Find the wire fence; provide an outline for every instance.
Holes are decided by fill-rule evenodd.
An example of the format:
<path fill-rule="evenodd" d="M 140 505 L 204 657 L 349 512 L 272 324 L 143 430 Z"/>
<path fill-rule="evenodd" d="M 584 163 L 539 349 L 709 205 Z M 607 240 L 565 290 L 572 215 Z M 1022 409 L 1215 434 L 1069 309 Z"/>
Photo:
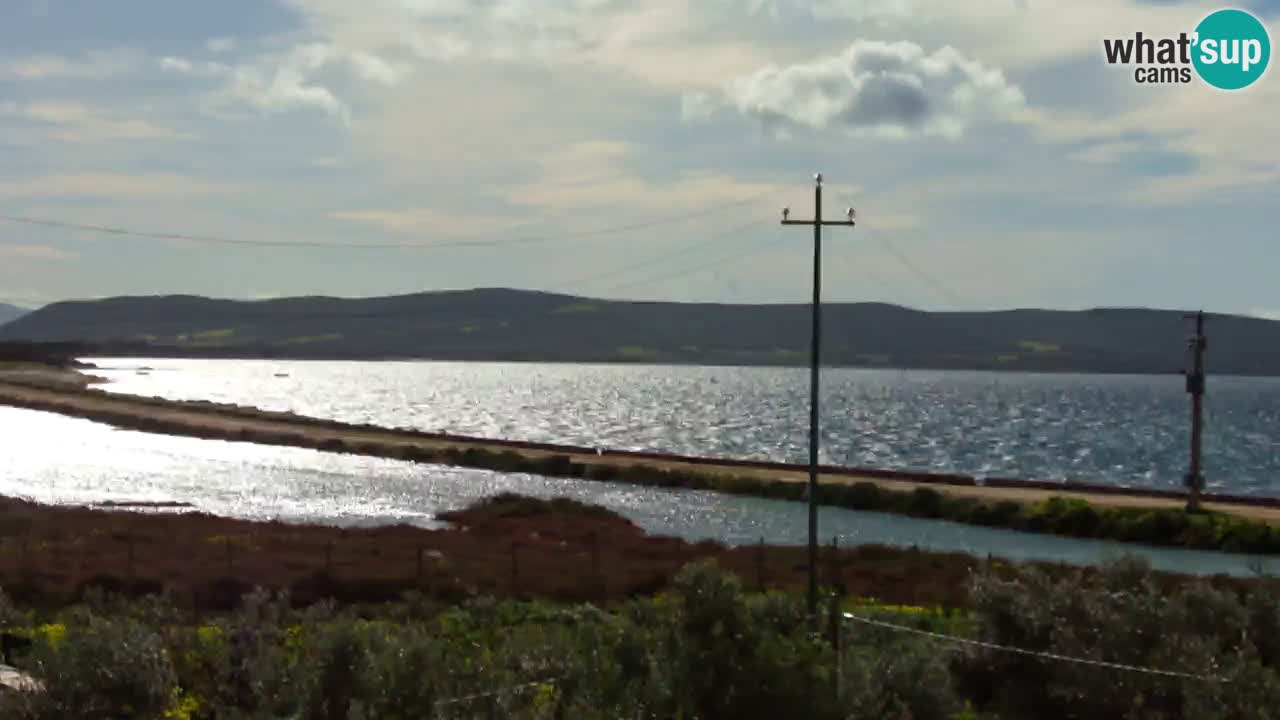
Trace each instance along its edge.
<path fill-rule="evenodd" d="M 1224 678 L 1117 663 L 1089 658 L 1069 656 L 1045 651 L 1037 651 L 944 634 L 880 620 L 869 618 L 846 612 L 841 615 L 846 620 L 893 631 L 908 633 L 933 639 L 939 641 L 1058 662 L 1085 665 L 1121 671 L 1209 682 L 1230 682 Z"/>
<path fill-rule="evenodd" d="M 480 700 L 518 694 L 534 689 L 539 689 L 550 685 L 553 686 L 564 679 L 562 675 L 538 680 L 531 681 L 490 691 L 444 699 L 435 702 L 435 706 L 442 707 L 469 703 Z"/>

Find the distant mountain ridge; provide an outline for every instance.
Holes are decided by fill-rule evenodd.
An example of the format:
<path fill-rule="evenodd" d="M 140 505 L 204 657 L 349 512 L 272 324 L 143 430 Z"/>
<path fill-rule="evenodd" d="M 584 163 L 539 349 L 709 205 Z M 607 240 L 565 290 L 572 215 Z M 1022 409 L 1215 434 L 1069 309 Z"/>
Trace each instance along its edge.
<path fill-rule="evenodd" d="M 372 298 L 297 297 L 255 301 L 222 300 L 186 295 L 127 297 L 51 304 L 0 328 L 0 340 L 87 342 L 103 354 L 210 357 L 261 357 L 343 359 L 420 358 L 425 359 L 767 365 L 805 365 L 809 344 L 809 306 L 805 304 L 750 305 L 599 300 L 554 293 L 504 289 L 475 289 Z M 854 366 L 1083 372 L 1177 373 L 1185 367 L 1187 326 L 1181 311 L 1124 308 L 1066 311 L 1028 309 L 975 312 L 928 312 L 879 303 L 829 303 L 823 309 L 825 364 Z M 1207 318 L 1209 372 L 1222 374 L 1280 375 L 1280 321 L 1216 314 Z"/>
<path fill-rule="evenodd" d="M 0 325 L 3 325 L 31 312 L 24 308 L 4 303 L 0 303 Z"/>

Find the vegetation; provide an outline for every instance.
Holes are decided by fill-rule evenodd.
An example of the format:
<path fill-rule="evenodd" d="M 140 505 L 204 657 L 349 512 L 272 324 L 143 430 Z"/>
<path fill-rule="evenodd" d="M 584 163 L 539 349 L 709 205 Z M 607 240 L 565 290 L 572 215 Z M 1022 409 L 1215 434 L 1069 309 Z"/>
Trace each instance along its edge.
<path fill-rule="evenodd" d="M 706 562 L 687 565 L 666 593 L 609 608 L 473 598 L 455 606 L 412 595 L 388 604 L 340 607 L 329 601 L 301 607 L 285 596 L 253 591 L 233 612 L 193 619 L 162 600 L 128 601 L 99 595 L 49 618 L 5 604 L 0 613 L 11 631 L 32 628 L 33 648 L 17 662 L 43 685 L 43 692 L 0 693 L 0 716 L 17 720 L 76 717 L 217 719 L 228 718 L 694 718 L 706 720 L 779 717 L 928 720 L 1121 718 L 1129 720 L 1280 718 L 1280 587 L 1263 587 L 1242 595 L 1191 582 L 1164 591 L 1143 566 L 1126 559 L 1096 573 L 1053 580 L 1032 570 L 1008 577 L 981 570 L 970 581 L 977 604 L 971 613 L 850 601 L 843 605 L 856 617 L 1014 648 L 1160 671 L 1140 672 L 990 649 L 852 621 L 809 623 L 800 595 L 747 592 L 735 577 Z"/>
<path fill-rule="evenodd" d="M 606 301 L 530 291 L 479 289 L 360 299 L 309 297 L 246 302 L 186 296 L 118 298 L 52 304 L 2 326 L 0 339 L 82 341 L 101 345 L 97 355 L 347 358 L 429 358 L 456 360 L 635 362 L 759 365 L 802 365 L 808 360 L 808 305 L 734 305 Z M 824 361 L 833 365 L 1087 372 L 1178 373 L 1184 365 L 1183 344 L 1177 330 L 1181 312 L 1139 309 L 933 313 L 876 303 L 827 303 Z M 1213 368 L 1216 373 L 1273 375 L 1280 372 L 1280 323 L 1237 316 L 1214 316 Z M 205 343 L 180 342 L 177 338 L 232 327 L 236 333 Z"/>
<path fill-rule="evenodd" d="M 10 342 L 0 341 L 0 363 L 15 365 L 30 365 L 68 368 L 82 366 L 75 358 L 86 350 L 87 346 L 70 343 L 50 343 Z"/>

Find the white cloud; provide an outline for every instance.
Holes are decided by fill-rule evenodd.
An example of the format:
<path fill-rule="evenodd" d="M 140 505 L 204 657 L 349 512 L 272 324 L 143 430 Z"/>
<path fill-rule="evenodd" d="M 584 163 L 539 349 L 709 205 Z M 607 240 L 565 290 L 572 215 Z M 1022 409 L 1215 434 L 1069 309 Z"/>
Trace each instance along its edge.
<path fill-rule="evenodd" d="M 9 128 L 6 133 L 13 139 L 20 139 L 25 142 L 42 142 L 53 141 L 83 144 L 95 144 L 124 141 L 169 141 L 192 138 L 190 134 L 174 130 L 140 118 L 121 116 L 77 102 L 55 101 L 41 101 L 22 105 L 12 103 L 0 109 L 0 116 L 18 118 L 35 124 L 31 127 Z"/>
<path fill-rule="evenodd" d="M 219 37 L 209 39 L 206 43 L 206 49 L 212 53 L 224 53 L 233 51 L 238 48 L 238 43 L 236 39 L 232 37 Z"/>
<path fill-rule="evenodd" d="M 349 55 L 349 61 L 362 78 L 390 86 L 397 85 L 408 72 L 402 67 L 396 66 L 377 56 L 369 53 L 356 51 Z"/>
<path fill-rule="evenodd" d="M 86 173 L 44 175 L 14 180 L 0 181 L 0 197 L 21 198 L 54 198 L 77 197 L 116 198 L 125 197 L 179 197 L 223 191 L 220 186 L 192 177 L 168 173 L 135 174 L 86 172 Z"/>
<path fill-rule="evenodd" d="M 300 109 L 318 110 L 347 124 L 351 117 L 351 106 L 337 95 L 332 83 L 316 77 L 335 66 L 351 73 L 357 78 L 385 86 L 395 86 L 410 73 L 405 65 L 391 62 L 372 52 L 348 50 L 326 42 L 306 42 L 295 45 L 284 52 L 269 53 L 235 65 L 211 61 L 199 63 L 182 57 L 163 57 L 158 62 L 162 69 L 180 74 L 221 80 L 223 86 L 212 95 L 215 105 L 246 104 L 262 112 L 277 113 Z"/>
<path fill-rule="evenodd" d="M 8 261 L 20 261 L 24 260 L 44 262 L 65 262 L 79 258 L 78 254 L 48 245 L 40 244 L 22 244 L 0 243 L 0 257 Z"/>
<path fill-rule="evenodd" d="M 980 120 L 1014 120 L 1026 102 L 1021 91 L 1006 80 L 1002 72 L 967 58 L 949 46 L 930 53 L 914 43 L 858 40 L 840 54 L 786 67 L 771 65 L 729 83 L 720 102 L 732 106 L 743 114 L 757 118 L 773 129 L 835 127 L 893 137 L 902 137 L 919 133 L 954 138 L 962 135 L 968 126 Z M 686 96 L 686 107 L 706 114 L 707 96 Z"/>
<path fill-rule="evenodd" d="M 342 221 L 376 226 L 392 233 L 422 236 L 423 241 L 473 238 L 485 236 L 513 227 L 514 221 L 491 217 L 462 214 L 436 208 L 421 207 L 413 208 L 348 210 L 331 213 L 329 217 Z"/>
<path fill-rule="evenodd" d="M 191 73 L 195 70 L 193 64 L 189 61 L 180 57 L 162 57 L 159 62 L 161 69 L 184 73 Z"/>
<path fill-rule="evenodd" d="M 43 54 L 0 62 L 0 79 L 11 79 L 31 81 L 40 81 L 54 79 L 102 79 L 134 71 L 141 66 L 142 55 L 134 50 L 91 50 L 80 57 L 52 54 Z"/>
<path fill-rule="evenodd" d="M 1269 320 L 1280 321 L 1280 308 L 1256 308 L 1249 311 L 1248 314 L 1257 318 Z"/>
<path fill-rule="evenodd" d="M 293 67 L 281 67 L 271 70 L 248 66 L 235 67 L 220 97 L 227 102 L 244 102 L 264 112 L 277 113 L 298 109 L 317 109 L 345 123 L 350 121 L 350 109 L 328 88 L 319 84 L 310 83 L 303 72 Z"/>

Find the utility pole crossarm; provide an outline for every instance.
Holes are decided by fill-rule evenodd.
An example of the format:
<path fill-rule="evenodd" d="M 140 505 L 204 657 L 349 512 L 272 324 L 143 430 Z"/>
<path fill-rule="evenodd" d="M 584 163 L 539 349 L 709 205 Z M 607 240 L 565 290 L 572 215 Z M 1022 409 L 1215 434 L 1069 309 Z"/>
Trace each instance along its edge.
<path fill-rule="evenodd" d="M 818 173 L 815 177 L 814 215 L 812 220 L 790 220 L 790 208 L 782 209 L 782 224 L 811 226 L 814 230 L 812 325 L 810 363 L 810 408 L 809 449 L 808 516 L 808 610 L 811 623 L 816 630 L 817 622 L 817 566 L 818 562 L 817 531 L 819 431 L 819 381 L 821 338 L 821 231 L 824 226 L 854 226 L 855 209 L 847 208 L 845 221 L 827 221 L 823 219 L 822 204 L 822 175 Z"/>

